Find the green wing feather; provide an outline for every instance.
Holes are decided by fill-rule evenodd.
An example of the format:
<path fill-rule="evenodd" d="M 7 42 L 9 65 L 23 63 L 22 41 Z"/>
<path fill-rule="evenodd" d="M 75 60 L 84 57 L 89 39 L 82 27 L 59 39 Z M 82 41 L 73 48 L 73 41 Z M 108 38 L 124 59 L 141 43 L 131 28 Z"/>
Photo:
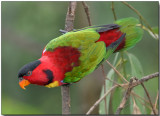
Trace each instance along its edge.
<path fill-rule="evenodd" d="M 121 26 L 120 29 L 121 32 L 126 33 L 126 37 L 125 44 L 124 48 L 120 50 L 127 50 L 135 46 L 135 44 L 139 42 L 142 38 L 143 34 L 143 32 L 142 28 L 137 26 L 138 23 L 139 25 L 139 20 L 135 18 L 131 17 L 122 19 L 116 21 L 115 23 Z"/>
<path fill-rule="evenodd" d="M 107 59 L 114 51 L 122 41 L 124 38 L 125 34 L 123 34 L 117 41 L 111 44 L 111 45 L 106 48 L 105 44 L 103 43 L 105 42 L 90 43 L 89 47 L 86 43 L 87 47 L 88 46 L 87 50 L 83 49 L 83 45 L 81 49 L 82 56 L 80 58 L 81 63 L 80 66 L 76 67 L 74 67 L 72 71 L 65 74 L 65 78 L 64 78 L 63 82 L 67 83 L 71 83 L 79 81 L 80 79 L 92 72 L 101 64 L 103 60 Z M 86 48 L 85 46 L 84 48 Z"/>
<path fill-rule="evenodd" d="M 84 30 L 73 32 L 69 32 L 55 39 L 54 39 L 47 44 L 45 48 L 47 52 L 48 51 L 51 51 L 56 48 L 62 46 L 71 46 L 76 48 L 80 51 L 81 55 L 79 59 L 80 61 L 80 65 L 76 67 L 73 68 L 71 72 L 67 72 L 65 73 L 65 77 L 63 81 L 65 83 L 71 83 L 79 81 L 82 78 L 95 70 L 99 64 L 111 54 L 115 50 L 118 45 L 110 47 L 107 48 L 107 52 L 106 49 L 106 47 L 104 42 L 96 42 L 99 38 L 100 37 L 99 33 L 95 31 L 92 29 L 86 29 L 88 30 Z"/>
<path fill-rule="evenodd" d="M 81 78 L 95 70 L 96 67 L 103 59 L 105 57 L 106 51 L 105 43 L 103 42 L 96 42 L 99 38 L 100 37 L 99 33 L 98 33 L 92 29 L 86 29 L 88 30 L 84 30 L 75 32 L 69 32 L 55 39 L 54 39 L 47 44 L 45 48 L 47 52 L 48 51 L 51 51 L 56 48 L 62 46 L 71 46 L 76 48 L 80 51 L 81 55 L 79 59 L 80 61 L 80 65 L 76 67 L 73 68 L 71 72 L 69 72 L 65 73 L 65 77 L 63 81 L 65 83 L 72 83 L 80 80 Z"/>
<path fill-rule="evenodd" d="M 47 52 L 48 51 L 53 51 L 53 49 L 54 49 L 61 46 L 70 46 L 78 48 L 81 48 L 82 42 L 84 46 L 84 47 L 88 48 L 87 44 L 88 46 L 89 44 L 94 42 L 98 40 L 100 36 L 97 32 L 90 30 L 82 30 L 84 31 L 73 32 L 69 32 L 52 40 L 47 44 L 45 48 Z"/>
<path fill-rule="evenodd" d="M 96 32 L 97 30 L 102 29 L 102 30 L 106 28 L 105 26 L 91 26 L 93 27 L 88 27 L 83 29 L 77 30 L 75 30 L 71 32 L 69 32 L 57 38 L 50 41 L 45 47 L 46 51 L 52 51 L 56 48 L 62 46 L 71 46 L 76 48 L 80 51 L 81 55 L 79 59 L 80 61 L 80 65 L 76 67 L 73 68 L 71 72 L 67 72 L 65 73 L 65 77 L 63 81 L 65 83 L 71 83 L 79 81 L 79 80 L 93 71 L 101 64 L 103 60 L 107 59 L 115 50 L 124 38 L 125 34 L 124 34 L 116 41 L 106 48 L 105 43 L 101 41 L 100 42 L 96 42 L 99 38 L 100 36 L 98 32 Z M 121 26 L 120 29 L 123 33 L 126 33 L 126 43 L 124 49 L 126 49 L 130 48 L 138 42 L 142 37 L 143 32 L 141 28 L 135 25 L 139 23 L 137 19 L 131 18 L 125 18 L 127 19 L 122 19 L 115 22 L 117 24 Z"/>
<path fill-rule="evenodd" d="M 83 49 L 83 44 L 81 49 L 80 52 L 81 50 L 80 65 L 81 66 L 75 67 L 74 67 L 72 71 L 65 74 L 65 78 L 64 78 L 63 82 L 68 83 L 70 83 L 78 81 L 85 76 L 95 70 L 96 66 L 102 61 L 106 53 L 106 48 L 104 43 L 103 42 L 99 42 L 95 43 L 90 43 L 89 47 L 87 44 L 87 50 L 85 50 L 85 44 Z"/>

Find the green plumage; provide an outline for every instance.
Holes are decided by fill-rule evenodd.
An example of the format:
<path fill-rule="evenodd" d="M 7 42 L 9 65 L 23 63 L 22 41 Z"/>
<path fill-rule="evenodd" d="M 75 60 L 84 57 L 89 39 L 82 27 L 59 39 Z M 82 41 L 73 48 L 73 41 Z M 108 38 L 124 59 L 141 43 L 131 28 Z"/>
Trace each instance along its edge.
<path fill-rule="evenodd" d="M 80 60 L 80 66 L 74 67 L 72 71 L 70 72 L 65 73 L 65 77 L 63 81 L 63 82 L 68 83 L 70 83 L 78 81 L 83 77 L 88 74 L 92 72 L 96 67 L 103 59 L 106 53 L 106 48 L 104 42 L 96 42 L 99 38 L 100 37 L 99 33 L 96 32 L 91 29 L 87 29 L 89 30 L 85 30 L 74 32 L 69 32 L 53 40 L 46 46 L 46 50 L 48 51 L 52 51 L 55 48 L 61 46 L 71 46 L 79 49 L 80 53 L 81 53 Z"/>
<path fill-rule="evenodd" d="M 81 47 L 79 48 L 83 47 L 80 45 L 84 45 L 82 46 L 87 48 L 89 44 L 94 42 L 98 40 L 100 36 L 98 33 L 89 29 L 88 30 L 84 30 L 75 32 L 69 32 L 59 37 L 52 40 L 48 43 L 46 47 L 46 51 L 51 51 L 55 48 L 62 46 L 70 46 L 78 48 Z"/>
<path fill-rule="evenodd" d="M 126 33 L 126 39 L 124 48 L 121 50 L 127 50 L 133 47 L 134 47 L 135 44 L 139 42 L 142 38 L 143 34 L 143 29 L 142 31 L 141 27 L 138 27 L 137 24 L 139 24 L 139 20 L 135 18 L 131 17 L 127 18 L 126 18 L 119 20 L 118 20 L 114 23 L 117 24 L 121 26 L 120 29 L 121 32 Z"/>
<path fill-rule="evenodd" d="M 96 41 L 100 38 L 100 34 L 96 31 L 98 30 L 102 30 L 108 29 L 108 27 L 102 26 L 91 26 L 93 27 L 82 28 L 84 29 L 75 30 L 71 32 L 69 32 L 55 39 L 54 39 L 47 44 L 45 48 L 46 51 L 52 51 L 56 48 L 62 46 L 71 46 L 78 49 L 80 51 L 81 55 L 79 59 L 80 61 L 80 65 L 76 67 L 73 68 L 71 72 L 67 72 L 65 73 L 65 77 L 63 81 L 65 83 L 71 83 L 79 81 L 82 78 L 92 72 L 101 64 L 103 60 L 107 59 L 115 50 L 119 44 L 120 44 L 124 37 L 124 34 L 122 38 L 116 41 L 111 45 L 106 48 L 106 46 L 104 42 L 103 41 L 97 42 Z M 138 22 L 138 20 L 134 18 L 127 18 L 125 19 L 119 20 L 115 22 L 117 24 L 121 26 L 120 29 L 123 33 L 126 33 L 126 43 L 124 49 L 126 49 L 130 48 L 138 42 L 141 38 L 143 33 L 141 28 L 135 26 Z"/>

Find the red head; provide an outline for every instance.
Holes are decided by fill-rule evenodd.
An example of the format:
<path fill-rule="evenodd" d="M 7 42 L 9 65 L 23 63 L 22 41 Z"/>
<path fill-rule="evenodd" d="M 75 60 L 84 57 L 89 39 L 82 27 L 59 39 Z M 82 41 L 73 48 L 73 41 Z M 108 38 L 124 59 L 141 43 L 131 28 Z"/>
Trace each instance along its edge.
<path fill-rule="evenodd" d="M 18 76 L 19 80 L 19 85 L 20 83 L 21 88 L 25 89 L 25 85 L 26 86 L 30 84 L 35 84 L 48 87 L 53 87 L 57 86 L 62 85 L 59 81 L 55 81 L 56 78 L 54 76 L 53 69 L 54 69 L 52 65 L 50 64 L 52 63 L 46 62 L 46 58 L 44 57 L 40 59 L 25 65 L 19 70 Z"/>

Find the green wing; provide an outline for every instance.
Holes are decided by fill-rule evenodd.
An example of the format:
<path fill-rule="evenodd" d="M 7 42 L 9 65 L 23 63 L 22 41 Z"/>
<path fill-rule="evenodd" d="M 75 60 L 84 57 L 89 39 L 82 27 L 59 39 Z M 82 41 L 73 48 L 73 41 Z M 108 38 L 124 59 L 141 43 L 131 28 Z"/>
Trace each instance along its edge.
<path fill-rule="evenodd" d="M 96 32 L 92 30 L 80 30 L 82 31 L 73 32 L 69 32 L 53 40 L 47 44 L 46 49 L 48 51 L 52 51 L 54 48 L 62 46 L 71 46 L 76 48 L 80 51 L 81 55 L 79 59 L 80 61 L 80 65 L 76 67 L 73 68 L 71 72 L 69 72 L 65 73 L 65 77 L 63 81 L 65 83 L 72 83 L 80 80 L 81 78 L 95 70 L 96 66 L 102 61 L 106 53 L 106 48 L 104 42 L 96 42 L 99 38 L 100 37 L 99 33 Z"/>
<path fill-rule="evenodd" d="M 105 44 L 103 43 L 105 42 L 90 43 L 90 44 L 87 49 L 83 49 L 83 46 L 81 50 L 82 56 L 80 58 L 81 63 L 80 66 L 76 67 L 74 67 L 72 71 L 65 74 L 65 78 L 64 78 L 63 82 L 67 83 L 71 83 L 79 81 L 80 79 L 94 71 L 101 63 L 111 55 L 122 41 L 124 39 L 125 35 L 124 33 L 119 39 L 106 48 Z M 84 48 L 86 48 L 85 46 Z"/>
<path fill-rule="evenodd" d="M 48 51 L 52 51 L 56 48 L 62 46 L 71 46 L 76 48 L 80 51 L 81 55 L 79 59 L 80 61 L 80 65 L 76 67 L 73 68 L 71 72 L 67 72 L 65 73 L 65 77 L 63 81 L 65 83 L 72 83 L 80 80 L 81 78 L 95 70 L 96 66 L 102 61 L 105 56 L 106 52 L 106 48 L 104 42 L 96 42 L 99 38 L 100 37 L 99 33 L 91 29 L 87 29 L 89 30 L 83 30 L 75 32 L 69 32 L 55 39 L 54 39 L 47 44 L 45 48 L 47 52 Z"/>
<path fill-rule="evenodd" d="M 116 21 L 115 23 L 121 26 L 120 29 L 121 32 L 126 33 L 126 37 L 125 44 L 124 48 L 120 50 L 127 50 L 135 46 L 135 44 L 139 42 L 142 38 L 143 34 L 143 32 L 142 28 L 137 26 L 138 23 L 139 25 L 139 20 L 135 18 L 131 17 L 122 19 Z"/>
<path fill-rule="evenodd" d="M 61 36 L 50 41 L 46 46 L 46 48 L 45 46 L 46 51 L 53 51 L 53 49 L 54 49 L 61 46 L 70 46 L 80 49 L 82 46 L 88 48 L 88 45 L 90 45 L 90 43 L 93 43 L 99 39 L 100 35 L 96 32 L 92 30 L 82 30 L 84 31 L 73 32 L 69 32 Z M 84 47 L 83 49 L 85 49 Z"/>
<path fill-rule="evenodd" d="M 71 83 L 76 82 L 83 78 L 85 76 L 89 74 L 95 70 L 102 62 L 104 60 L 111 54 L 112 54 L 117 47 L 120 43 L 122 41 L 123 37 L 122 37 L 112 44 L 106 48 L 105 43 L 101 41 L 100 42 L 96 42 L 99 38 L 100 37 L 99 33 L 95 31 L 95 28 L 88 29 L 74 32 L 69 32 L 55 39 L 54 39 L 47 44 L 45 49 L 47 50 L 45 51 L 52 51 L 56 48 L 62 46 L 71 46 L 76 48 L 80 51 L 81 55 L 79 59 L 80 61 L 80 65 L 73 68 L 72 71 L 68 72 L 65 73 L 65 77 L 63 81 L 65 83 Z"/>
<path fill-rule="evenodd" d="M 80 66 L 76 67 L 74 67 L 72 71 L 65 74 L 65 78 L 64 78 L 63 82 L 67 83 L 71 83 L 79 81 L 79 80 L 90 73 L 94 71 L 97 66 L 103 59 L 106 53 L 106 48 L 104 43 L 102 42 L 101 42 L 93 43 L 93 42 L 88 45 L 82 45 L 81 49 Z"/>

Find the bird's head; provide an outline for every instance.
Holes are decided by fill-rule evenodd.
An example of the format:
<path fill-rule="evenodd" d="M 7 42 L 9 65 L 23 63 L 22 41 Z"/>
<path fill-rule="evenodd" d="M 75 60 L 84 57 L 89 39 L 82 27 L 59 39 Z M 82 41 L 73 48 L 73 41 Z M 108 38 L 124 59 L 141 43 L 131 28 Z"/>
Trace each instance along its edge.
<path fill-rule="evenodd" d="M 19 80 L 19 84 L 22 89 L 25 89 L 25 85 L 26 86 L 30 84 L 35 84 L 43 86 L 50 87 L 49 85 L 52 83 L 52 87 L 54 87 L 59 86 L 59 82 L 58 81 L 54 81 L 54 78 L 53 71 L 48 68 L 50 68 L 49 64 L 46 64 L 41 61 L 41 60 L 38 60 L 34 61 L 30 63 L 23 66 L 19 71 L 18 76 Z"/>

